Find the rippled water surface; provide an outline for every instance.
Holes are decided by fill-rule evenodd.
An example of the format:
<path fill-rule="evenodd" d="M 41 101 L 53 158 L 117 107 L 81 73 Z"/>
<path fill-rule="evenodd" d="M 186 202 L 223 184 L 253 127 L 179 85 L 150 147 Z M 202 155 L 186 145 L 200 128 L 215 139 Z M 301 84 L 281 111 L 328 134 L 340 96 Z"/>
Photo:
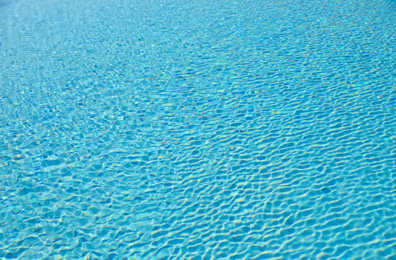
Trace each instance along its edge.
<path fill-rule="evenodd" d="M 0 259 L 369 259 L 396 259 L 396 2 L 389 0 L 287 0 L 283 1 L 261 0 L 36 0 L 0 1 Z"/>

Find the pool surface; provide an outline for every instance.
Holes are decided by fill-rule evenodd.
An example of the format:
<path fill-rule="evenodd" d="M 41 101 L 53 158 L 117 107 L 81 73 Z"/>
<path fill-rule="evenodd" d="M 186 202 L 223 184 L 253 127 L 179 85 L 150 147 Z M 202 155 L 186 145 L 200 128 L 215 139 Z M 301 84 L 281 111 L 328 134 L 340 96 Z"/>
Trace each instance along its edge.
<path fill-rule="evenodd" d="M 324 259 L 396 259 L 396 2 L 391 0 L 284 0 L 84 0 L 0 0 L 0 259 Z"/>

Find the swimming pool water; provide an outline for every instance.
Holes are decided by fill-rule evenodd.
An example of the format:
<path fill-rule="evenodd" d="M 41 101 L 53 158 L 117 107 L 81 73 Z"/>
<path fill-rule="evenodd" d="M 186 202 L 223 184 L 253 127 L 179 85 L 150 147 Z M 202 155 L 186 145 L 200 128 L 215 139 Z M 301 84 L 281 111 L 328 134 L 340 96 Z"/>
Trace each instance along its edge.
<path fill-rule="evenodd" d="M 153 0 L 133 1 L 19 0 L 14 2 L 2 0 L 0 8 L 0 259 L 396 259 L 396 2 L 389 0 L 280 1 L 264 0 Z"/>

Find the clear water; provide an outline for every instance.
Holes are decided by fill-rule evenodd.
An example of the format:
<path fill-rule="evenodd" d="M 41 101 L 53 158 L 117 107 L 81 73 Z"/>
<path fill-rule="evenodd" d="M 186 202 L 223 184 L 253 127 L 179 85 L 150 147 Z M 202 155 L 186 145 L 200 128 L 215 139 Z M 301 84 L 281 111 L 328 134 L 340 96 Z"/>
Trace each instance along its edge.
<path fill-rule="evenodd" d="M 311 0 L 228 0 L 106 0 L 17 0 L 1 0 L 0 8 L 0 259 L 391 259 L 396 259 L 396 2 L 389 0 Z"/>

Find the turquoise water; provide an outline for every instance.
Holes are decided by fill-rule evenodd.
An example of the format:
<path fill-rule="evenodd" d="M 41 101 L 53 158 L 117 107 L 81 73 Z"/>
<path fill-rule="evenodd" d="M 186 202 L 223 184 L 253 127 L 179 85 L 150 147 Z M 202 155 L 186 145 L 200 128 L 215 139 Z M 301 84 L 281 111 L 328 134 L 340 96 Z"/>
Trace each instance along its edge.
<path fill-rule="evenodd" d="M 396 2 L 388 0 L 281 1 L 261 0 L 145 0 L 137 1 L 115 0 L 58 0 L 16 1 L 0 0 L 0 259 L 396 259 Z"/>

